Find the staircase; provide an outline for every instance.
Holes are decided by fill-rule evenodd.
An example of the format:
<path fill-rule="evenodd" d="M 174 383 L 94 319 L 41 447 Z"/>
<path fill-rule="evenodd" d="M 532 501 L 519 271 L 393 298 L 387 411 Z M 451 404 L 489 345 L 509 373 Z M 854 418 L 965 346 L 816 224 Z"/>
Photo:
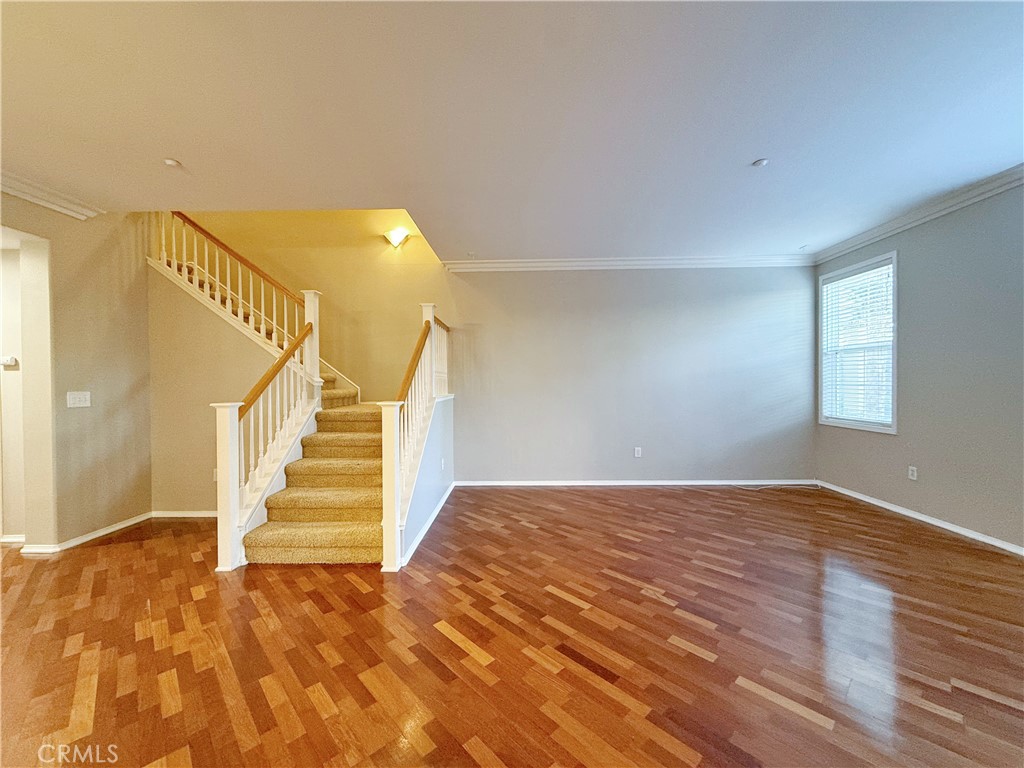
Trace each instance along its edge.
<path fill-rule="evenodd" d="M 302 458 L 285 466 L 286 488 L 266 498 L 267 522 L 247 533 L 243 540 L 247 560 L 251 563 L 380 563 L 382 558 L 382 455 L 381 408 L 375 404 L 359 404 L 357 390 L 336 387 L 336 380 L 323 373 L 324 383 L 322 395 L 323 410 L 316 414 L 317 431 L 302 438 Z"/>
<path fill-rule="evenodd" d="M 434 315 L 434 304 L 422 304 L 423 325 L 396 400 L 361 404 L 358 386 L 319 357 L 319 291 L 292 291 L 180 211 L 150 214 L 141 242 L 147 243 L 147 260 L 154 269 L 277 358 L 241 402 L 216 403 L 218 571 L 230 571 L 248 562 L 290 564 L 379 563 L 385 571 L 397 571 L 408 558 L 433 518 L 424 521 L 421 507 L 443 502 L 435 485 L 420 493 L 415 538 L 407 541 L 405 531 L 435 404 L 448 396 L 447 360 L 449 327 Z M 450 436 L 450 404 L 447 409 L 446 434 Z"/>

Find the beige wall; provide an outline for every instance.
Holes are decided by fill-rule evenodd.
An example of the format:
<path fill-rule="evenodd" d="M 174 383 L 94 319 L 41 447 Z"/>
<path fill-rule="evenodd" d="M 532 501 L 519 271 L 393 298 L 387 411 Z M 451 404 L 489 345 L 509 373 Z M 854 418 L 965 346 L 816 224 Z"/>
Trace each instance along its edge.
<path fill-rule="evenodd" d="M 439 316 L 458 328 L 452 342 L 452 390 L 455 394 L 455 477 L 460 480 L 711 480 L 804 479 L 813 477 L 813 277 L 811 269 L 743 269 L 449 274 L 420 237 L 395 252 L 379 234 L 385 229 L 337 219 L 335 212 L 195 214 L 198 221 L 294 289 L 316 288 L 322 291 L 322 355 L 363 387 L 363 400 L 393 399 L 421 324 L 418 302 L 436 302 Z M 643 458 L 633 459 L 633 446 L 642 446 Z"/>
<path fill-rule="evenodd" d="M 422 323 L 419 302 L 437 302 L 439 317 L 451 322 L 454 308 L 448 274 L 406 211 L 401 209 L 355 211 L 190 212 L 199 223 L 294 291 L 313 289 L 321 291 L 321 357 L 359 385 L 364 401 L 391 400 L 396 396 Z M 391 247 L 380 233 L 402 225 L 415 234 L 398 250 Z"/>
<path fill-rule="evenodd" d="M 815 434 L 817 478 L 1018 545 L 1024 544 L 1024 361 L 1024 306 L 1021 299 L 1024 280 L 1024 202 L 1020 187 L 921 225 L 820 266 L 819 273 L 894 250 L 898 252 L 897 436 L 818 425 Z M 907 480 L 907 465 L 918 467 L 918 481 Z"/>
<path fill-rule="evenodd" d="M 49 240 L 49 293 L 53 357 L 52 388 L 32 390 L 49 398 L 53 421 L 53 484 L 56 490 L 56 511 L 36 538 L 28 520 L 29 543 L 58 543 L 150 511 L 149 390 L 145 267 L 135 243 L 135 218 L 119 214 L 104 214 L 84 223 L 4 194 L 0 219 L 4 225 Z M 67 410 L 66 391 L 87 390 L 92 392 L 92 408 Z M 28 516 L 49 514 L 34 508 L 29 498 Z M 26 467 L 34 463 L 26 450 Z M 25 280 L 24 248 L 21 279 Z"/>
<path fill-rule="evenodd" d="M 157 511 L 215 511 L 217 504 L 214 471 L 216 464 L 215 412 L 210 403 L 240 401 L 274 361 L 273 354 L 231 326 L 226 320 L 202 306 L 198 301 L 153 269 L 148 269 L 149 311 L 149 355 L 151 366 L 151 398 L 152 508 Z"/>

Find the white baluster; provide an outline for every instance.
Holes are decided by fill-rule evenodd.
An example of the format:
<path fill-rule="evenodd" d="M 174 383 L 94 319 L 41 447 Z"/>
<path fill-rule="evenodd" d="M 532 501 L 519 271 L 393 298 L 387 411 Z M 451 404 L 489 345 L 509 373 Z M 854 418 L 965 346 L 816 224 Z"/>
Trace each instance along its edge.
<path fill-rule="evenodd" d="M 255 317 L 254 294 L 254 277 L 252 272 L 250 269 L 249 274 L 249 326 L 251 330 L 255 331 Z"/>
<path fill-rule="evenodd" d="M 266 299 L 265 294 L 265 281 L 261 277 L 260 282 L 260 298 L 261 302 L 260 307 L 260 332 L 261 336 L 266 337 L 266 328 L 265 324 L 266 318 L 266 310 L 265 303 Z"/>
<path fill-rule="evenodd" d="M 204 238 L 204 267 L 203 292 L 208 296 L 210 292 L 209 254 L 209 241 Z"/>
<path fill-rule="evenodd" d="M 161 240 L 160 244 L 161 266 L 166 266 L 167 259 L 166 242 L 166 219 L 168 215 L 162 212 L 160 214 L 160 234 Z"/>
<path fill-rule="evenodd" d="M 221 296 L 220 273 L 220 254 L 219 247 L 215 245 L 214 247 L 215 261 L 215 271 L 214 286 L 215 301 L 220 305 Z"/>
<path fill-rule="evenodd" d="M 277 296 L 277 289 L 273 285 L 271 289 L 272 309 L 272 341 L 276 346 L 278 341 L 277 318 L 277 305 L 278 301 Z"/>
<path fill-rule="evenodd" d="M 177 256 L 177 241 L 175 233 L 175 222 L 178 220 L 172 216 L 170 223 L 170 238 L 172 247 L 171 256 L 171 267 L 173 271 L 177 272 L 177 267 L 178 263 Z"/>

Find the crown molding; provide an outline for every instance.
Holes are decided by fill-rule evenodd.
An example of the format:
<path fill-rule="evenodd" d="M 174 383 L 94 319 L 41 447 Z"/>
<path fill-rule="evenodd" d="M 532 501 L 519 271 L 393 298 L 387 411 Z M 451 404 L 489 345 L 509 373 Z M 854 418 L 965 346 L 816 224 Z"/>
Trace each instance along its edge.
<path fill-rule="evenodd" d="M 1020 164 L 1002 172 L 936 197 L 922 205 L 890 221 L 815 253 L 813 264 L 820 264 L 909 229 L 1024 184 L 1024 164 Z"/>
<path fill-rule="evenodd" d="M 107 212 L 79 200 L 42 185 L 17 176 L 4 171 L 0 177 L 0 191 L 47 208 L 82 221 Z"/>
<path fill-rule="evenodd" d="M 793 267 L 810 266 L 814 263 L 811 254 L 784 254 L 733 258 L 717 257 L 669 258 L 564 259 L 529 259 L 444 261 L 444 266 L 452 273 L 489 272 L 525 272 L 548 271 L 679 269 L 698 268 L 781 267 Z"/>

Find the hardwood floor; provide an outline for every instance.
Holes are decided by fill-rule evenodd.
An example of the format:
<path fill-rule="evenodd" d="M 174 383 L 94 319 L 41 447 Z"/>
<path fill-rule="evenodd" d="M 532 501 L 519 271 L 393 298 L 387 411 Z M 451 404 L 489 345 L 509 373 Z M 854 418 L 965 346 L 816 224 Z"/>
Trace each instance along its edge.
<path fill-rule="evenodd" d="M 406 570 L 388 575 L 371 566 L 256 566 L 217 575 L 213 521 L 152 521 L 51 558 L 28 558 L 9 548 L 3 552 L 2 732 L 4 766 L 53 765 L 42 745 L 77 744 L 81 765 L 96 764 L 116 744 L 117 766 L 507 765 L 910 766 L 1022 765 L 1024 761 L 1024 560 L 817 489 L 660 488 L 484 489 L 457 489 Z"/>

